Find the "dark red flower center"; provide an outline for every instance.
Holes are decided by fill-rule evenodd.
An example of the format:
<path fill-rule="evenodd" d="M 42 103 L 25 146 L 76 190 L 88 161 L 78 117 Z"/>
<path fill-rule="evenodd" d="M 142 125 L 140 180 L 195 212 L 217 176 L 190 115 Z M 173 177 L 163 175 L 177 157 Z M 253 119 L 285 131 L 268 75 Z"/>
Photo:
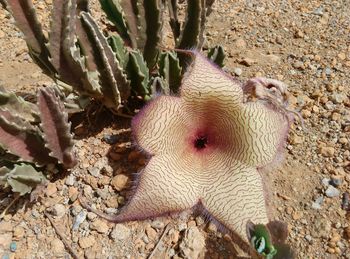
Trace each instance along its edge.
<path fill-rule="evenodd" d="M 195 139 L 194 143 L 194 147 L 198 150 L 204 149 L 207 145 L 208 144 L 208 140 L 207 136 L 199 136 Z"/>

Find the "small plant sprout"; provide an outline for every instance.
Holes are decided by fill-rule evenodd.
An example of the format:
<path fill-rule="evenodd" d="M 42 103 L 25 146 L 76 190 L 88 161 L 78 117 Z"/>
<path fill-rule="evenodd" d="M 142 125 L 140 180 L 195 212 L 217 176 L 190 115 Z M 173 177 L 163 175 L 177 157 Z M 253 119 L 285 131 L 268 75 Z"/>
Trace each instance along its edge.
<path fill-rule="evenodd" d="M 246 224 L 250 221 L 260 224 L 267 224 L 269 219 L 262 178 L 258 169 L 266 167 L 274 161 L 277 154 L 281 152 L 290 124 L 290 118 L 280 102 L 271 102 L 267 100 L 246 98 L 243 90 L 245 86 L 234 80 L 206 58 L 194 51 L 183 51 L 192 57 L 192 62 L 181 83 L 180 96 L 158 96 L 142 109 L 132 121 L 132 129 L 136 143 L 151 157 L 147 165 L 139 174 L 135 192 L 126 206 L 115 216 L 105 215 L 92 210 L 110 221 L 119 222 L 145 219 L 185 210 L 200 206 L 207 213 L 228 229 L 238 241 L 248 244 L 250 243 L 246 230 Z M 276 81 L 270 81 L 274 84 L 282 84 Z M 248 95 L 253 91 L 246 91 Z"/>

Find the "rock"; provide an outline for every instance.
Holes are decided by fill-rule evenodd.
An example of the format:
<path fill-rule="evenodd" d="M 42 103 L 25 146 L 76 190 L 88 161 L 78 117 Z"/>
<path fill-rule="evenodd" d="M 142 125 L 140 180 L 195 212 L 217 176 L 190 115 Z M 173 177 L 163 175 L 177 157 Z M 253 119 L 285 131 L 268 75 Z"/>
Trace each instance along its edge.
<path fill-rule="evenodd" d="M 305 235 L 304 239 L 305 238 L 309 243 L 312 243 L 312 239 L 313 240 L 311 235 Z"/>
<path fill-rule="evenodd" d="M 155 221 L 154 219 L 151 223 L 151 225 L 153 228 L 160 229 L 164 228 L 164 223 L 161 221 L 157 219 Z"/>
<path fill-rule="evenodd" d="M 337 187 L 341 186 L 342 182 L 342 179 L 340 178 L 331 177 L 330 181 L 329 182 L 332 186 Z"/>
<path fill-rule="evenodd" d="M 46 190 L 46 195 L 48 196 L 52 196 L 57 192 L 57 188 L 55 183 L 48 183 Z"/>
<path fill-rule="evenodd" d="M 181 255 L 187 258 L 191 259 L 195 259 L 199 258 L 200 254 L 204 251 L 205 247 L 205 239 L 203 235 L 199 230 L 197 227 L 193 226 L 193 227 L 188 228 L 185 233 L 184 237 L 179 246 Z"/>
<path fill-rule="evenodd" d="M 66 212 L 66 209 L 64 205 L 62 204 L 55 204 L 53 208 L 52 213 L 56 218 L 60 218 L 64 216 Z"/>
<path fill-rule="evenodd" d="M 58 257 L 60 257 L 64 256 L 65 252 L 65 247 L 62 241 L 61 240 L 56 238 L 57 239 L 52 240 L 50 244 L 51 246 L 51 250 L 52 254 L 53 254 Z"/>
<path fill-rule="evenodd" d="M 237 67 L 233 69 L 233 73 L 237 76 L 240 76 L 242 73 L 242 69 L 238 67 Z"/>
<path fill-rule="evenodd" d="M 108 144 L 112 145 L 116 143 L 117 143 L 118 139 L 118 136 L 116 135 L 105 134 L 103 137 L 103 141 L 104 141 Z"/>
<path fill-rule="evenodd" d="M 13 230 L 13 236 L 14 240 L 18 240 L 17 241 L 24 237 L 25 233 L 25 229 L 24 228 L 20 226 L 16 226 Z"/>
<path fill-rule="evenodd" d="M 180 222 L 178 225 L 178 229 L 180 232 L 186 229 L 187 229 L 187 224 L 184 222 Z"/>
<path fill-rule="evenodd" d="M 94 245 L 95 241 L 95 238 L 94 237 L 90 235 L 91 236 L 81 237 L 78 242 L 80 247 L 84 249 L 88 248 Z"/>
<path fill-rule="evenodd" d="M 147 225 L 145 230 L 147 235 L 150 240 L 155 240 L 157 236 L 157 232 L 149 225 Z"/>
<path fill-rule="evenodd" d="M 177 244 L 179 239 L 180 233 L 179 231 L 175 229 L 171 229 L 169 232 L 169 238 L 173 244 Z"/>
<path fill-rule="evenodd" d="M 98 219 L 96 220 L 90 224 L 90 228 L 97 231 L 98 232 L 102 234 L 104 234 L 108 232 L 109 230 L 109 228 L 107 224 L 104 220 Z"/>
<path fill-rule="evenodd" d="M 131 233 L 130 229 L 122 224 L 116 224 L 113 229 L 110 235 L 111 238 L 115 240 L 122 241 L 129 239 L 131 235 Z"/>
<path fill-rule="evenodd" d="M 76 180 L 74 175 L 70 174 L 66 179 L 65 184 L 68 186 L 73 186 Z"/>
<path fill-rule="evenodd" d="M 340 195 L 340 191 L 336 188 L 334 186 L 330 185 L 325 192 L 326 196 L 332 198 L 334 197 L 338 197 Z"/>
<path fill-rule="evenodd" d="M 78 229 L 81 223 L 83 223 L 85 221 L 86 217 L 87 214 L 85 210 L 81 210 L 77 216 L 75 217 L 72 229 L 73 229 L 73 231 L 79 230 Z"/>
<path fill-rule="evenodd" d="M 91 167 L 93 168 L 89 168 L 88 171 L 91 175 L 95 177 L 99 177 L 100 175 L 100 169 L 96 167 Z"/>
<path fill-rule="evenodd" d="M 311 207 L 314 209 L 321 209 L 321 206 L 323 202 L 324 198 L 322 196 L 318 197 L 312 204 Z"/>
<path fill-rule="evenodd" d="M 77 188 L 73 187 L 69 187 L 68 191 L 68 195 L 69 199 L 73 202 L 77 199 L 79 193 Z"/>
<path fill-rule="evenodd" d="M 322 180 L 322 184 L 326 187 L 328 187 L 330 183 L 330 179 L 328 178 L 323 178 Z"/>
<path fill-rule="evenodd" d="M 322 156 L 327 157 L 333 157 L 335 153 L 335 149 L 334 147 L 326 146 L 322 146 L 319 151 Z"/>
<path fill-rule="evenodd" d="M 10 243 L 10 250 L 11 252 L 15 252 L 17 249 L 17 243 L 13 241 L 13 242 Z"/>
<path fill-rule="evenodd" d="M 257 61 L 251 58 L 246 57 L 242 59 L 239 63 L 245 66 L 248 66 L 249 67 L 256 63 Z"/>
<path fill-rule="evenodd" d="M 120 191 L 124 189 L 127 185 L 128 180 L 128 176 L 127 176 L 123 174 L 119 174 L 114 177 L 113 178 L 111 182 L 112 187 L 118 191 Z"/>

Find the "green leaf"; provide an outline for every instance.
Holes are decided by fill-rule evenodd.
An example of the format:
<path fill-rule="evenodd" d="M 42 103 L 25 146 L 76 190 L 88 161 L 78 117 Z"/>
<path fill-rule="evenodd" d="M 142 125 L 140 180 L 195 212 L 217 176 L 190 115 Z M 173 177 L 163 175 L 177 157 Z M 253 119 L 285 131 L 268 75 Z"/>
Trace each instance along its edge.
<path fill-rule="evenodd" d="M 225 54 L 224 50 L 222 46 L 216 46 L 212 48 L 211 47 L 208 53 L 208 57 L 209 59 L 220 67 L 223 67 L 224 65 Z"/>
<path fill-rule="evenodd" d="M 116 0 L 100 0 L 100 3 L 103 10 L 106 14 L 108 19 L 114 24 L 117 29 L 118 32 L 124 40 L 131 43 L 132 39 L 131 39 L 128 27 L 125 19 L 125 15 L 123 11 L 123 9 L 120 3 L 120 1 Z"/>
<path fill-rule="evenodd" d="M 159 60 L 159 73 L 164 79 L 169 86 L 170 90 L 175 93 L 177 93 L 179 89 L 181 82 L 182 77 L 181 75 L 182 69 L 181 69 L 179 60 L 177 56 L 176 52 L 170 52 L 169 51 L 161 53 Z"/>
<path fill-rule="evenodd" d="M 18 165 L 14 165 L 16 166 L 9 172 L 7 171 L 6 175 L 5 175 L 7 183 L 5 186 L 7 185 L 11 186 L 13 192 L 18 192 L 21 196 L 31 192 L 34 187 L 39 184 L 42 183 L 45 179 L 44 175 L 40 172 L 38 172 L 35 168 L 30 165 L 26 164 L 22 164 Z M 2 175 L 5 171 L 6 173 L 6 169 L 0 168 L 0 175 Z"/>
<path fill-rule="evenodd" d="M 138 51 L 131 51 L 133 52 L 129 52 L 129 59 L 127 67 L 127 70 L 128 78 L 131 82 L 130 81 L 131 88 L 137 96 L 140 96 L 145 97 L 145 96 L 150 94 L 149 83 L 149 70 L 146 63 L 143 58 L 142 54 Z"/>
<path fill-rule="evenodd" d="M 122 38 L 118 35 L 110 35 L 107 40 L 110 46 L 115 54 L 117 59 L 122 67 L 125 68 L 128 61 L 129 56 L 127 51 L 124 45 L 124 42 Z"/>

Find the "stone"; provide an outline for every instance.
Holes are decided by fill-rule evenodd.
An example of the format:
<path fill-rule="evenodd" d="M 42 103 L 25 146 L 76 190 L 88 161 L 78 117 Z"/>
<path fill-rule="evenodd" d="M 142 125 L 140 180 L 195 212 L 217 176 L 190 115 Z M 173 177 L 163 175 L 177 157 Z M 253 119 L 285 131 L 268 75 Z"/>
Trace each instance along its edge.
<path fill-rule="evenodd" d="M 68 196 L 71 201 L 74 202 L 77 198 L 79 194 L 78 189 L 74 187 L 69 187 L 68 192 Z"/>
<path fill-rule="evenodd" d="M 161 221 L 157 219 L 155 221 L 154 219 L 151 223 L 151 225 L 153 228 L 160 229 L 164 228 L 164 223 Z"/>
<path fill-rule="evenodd" d="M 71 174 L 67 176 L 65 183 L 67 186 L 73 186 L 76 181 L 75 176 Z"/>
<path fill-rule="evenodd" d="M 90 224 L 90 228 L 97 231 L 98 232 L 102 234 L 106 234 L 109 230 L 109 228 L 107 224 L 104 220 L 98 219 L 96 220 Z"/>
<path fill-rule="evenodd" d="M 91 236 L 81 237 L 78 242 L 80 247 L 83 249 L 85 249 L 93 246 L 95 242 L 95 238 L 94 237 L 90 235 Z"/>
<path fill-rule="evenodd" d="M 341 178 L 331 177 L 330 182 L 329 182 L 332 186 L 337 187 L 341 186 L 342 184 L 342 180 Z"/>
<path fill-rule="evenodd" d="M 242 73 L 243 72 L 241 68 L 236 67 L 236 68 L 233 69 L 233 73 L 237 76 L 240 76 Z"/>
<path fill-rule="evenodd" d="M 131 235 L 131 230 L 127 227 L 122 224 L 116 224 L 110 234 L 110 237 L 115 240 L 118 241 L 123 241 L 129 239 Z"/>
<path fill-rule="evenodd" d="M 152 228 L 151 225 L 147 225 L 145 230 L 147 235 L 150 240 L 155 240 L 157 236 L 157 231 L 156 233 L 155 229 Z"/>
<path fill-rule="evenodd" d="M 53 254 L 58 257 L 60 257 L 64 256 L 65 252 L 65 247 L 62 241 L 61 240 L 56 238 L 57 239 L 53 239 L 50 244 L 51 246 L 51 250 L 52 254 Z"/>
<path fill-rule="evenodd" d="M 336 188 L 334 186 L 330 185 L 325 192 L 326 196 L 332 198 L 334 197 L 338 197 L 340 195 L 340 191 Z"/>
<path fill-rule="evenodd" d="M 179 246 L 180 252 L 181 255 L 186 258 L 191 259 L 195 259 L 199 258 L 200 254 L 204 252 L 205 248 L 205 239 L 203 235 L 196 226 L 192 226 L 186 230 L 185 234 Z"/>
<path fill-rule="evenodd" d="M 19 240 L 24 237 L 25 233 L 25 229 L 24 228 L 20 226 L 16 226 L 13 230 L 13 238 L 18 241 Z"/>
<path fill-rule="evenodd" d="M 321 150 L 319 151 L 322 156 L 327 157 L 333 157 L 335 153 L 335 148 L 333 147 L 327 146 L 323 146 L 319 149 Z"/>
<path fill-rule="evenodd" d="M 324 198 L 321 196 L 319 197 L 313 202 L 311 206 L 312 208 L 318 210 L 319 208 L 320 210 L 323 203 Z"/>
<path fill-rule="evenodd" d="M 64 216 L 66 212 L 66 209 L 64 205 L 62 204 L 55 204 L 53 208 L 52 213 L 56 218 L 60 218 Z"/>
<path fill-rule="evenodd" d="M 95 177 L 99 177 L 100 175 L 100 169 L 96 167 L 91 167 L 93 168 L 89 168 L 88 171 L 91 175 Z"/>
<path fill-rule="evenodd" d="M 118 191 L 120 191 L 124 189 L 127 185 L 128 180 L 128 176 L 127 176 L 123 174 L 119 174 L 115 176 L 114 176 L 111 182 L 112 187 Z"/>
<path fill-rule="evenodd" d="M 48 183 L 46 190 L 46 195 L 49 196 L 54 196 L 52 195 L 56 194 L 57 190 L 56 184 L 54 183 L 50 183 L 52 182 Z"/>

